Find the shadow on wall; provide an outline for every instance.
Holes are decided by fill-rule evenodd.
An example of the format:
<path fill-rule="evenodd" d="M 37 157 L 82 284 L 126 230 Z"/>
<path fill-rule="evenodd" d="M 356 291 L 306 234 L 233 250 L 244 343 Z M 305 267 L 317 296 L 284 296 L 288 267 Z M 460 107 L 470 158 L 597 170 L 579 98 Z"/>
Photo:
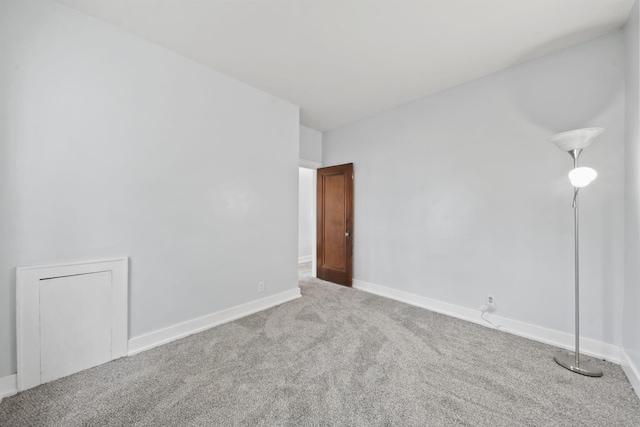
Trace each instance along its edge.
<path fill-rule="evenodd" d="M 623 90 L 620 76 L 624 66 L 608 59 L 612 56 L 604 49 L 591 49 L 592 55 L 581 55 L 580 46 L 570 51 L 565 50 L 551 55 L 555 61 L 545 61 L 543 57 L 559 45 L 567 48 L 575 45 L 575 40 L 583 40 L 582 33 L 595 34 L 598 30 L 590 29 L 579 33 L 574 33 L 548 43 L 533 50 L 521 57 L 521 64 L 536 58 L 543 59 L 528 64 L 529 67 L 536 67 L 535 73 L 528 77 L 528 84 L 524 85 L 513 73 L 512 92 L 514 107 L 520 111 L 534 123 L 548 130 L 550 135 L 563 131 L 598 125 L 592 121 L 609 107 L 619 92 Z M 561 69 L 575 69 L 575 74 L 555 72 L 554 68 Z M 600 34 L 606 34 L 607 30 L 603 29 Z M 586 70 L 582 74 L 579 70 Z"/>
<path fill-rule="evenodd" d="M 623 37 L 619 34 L 611 33 L 604 28 L 598 32 L 603 35 L 586 44 L 574 44 L 578 40 L 585 40 L 584 33 L 597 34 L 599 29 L 591 29 L 567 35 L 541 46 L 521 57 L 522 63 L 536 59 L 528 64 L 526 85 L 522 83 L 522 73 L 511 73 L 510 92 L 514 108 L 533 124 L 547 130 L 549 137 L 554 134 L 574 129 L 605 125 L 601 121 L 602 116 L 624 92 L 624 63 L 612 58 L 623 58 L 623 55 L 611 55 L 610 37 Z M 601 236 L 601 247 L 589 246 L 584 256 L 597 257 L 602 269 L 598 278 L 618 278 L 616 257 L 620 253 L 617 238 L 618 228 L 610 213 L 617 212 L 617 207 L 609 204 L 609 214 L 601 213 L 602 222 L 591 232 Z M 611 174 L 600 178 L 596 188 L 589 191 L 600 191 L 600 196 L 609 203 L 617 203 L 615 198 L 619 191 L 616 186 L 620 178 Z M 609 282 L 599 281 L 593 283 L 602 307 L 609 307 L 612 311 L 617 305 Z M 615 340 L 617 320 L 606 316 L 599 321 L 603 336 Z M 567 170 L 571 167 L 570 157 L 557 151 L 558 158 L 562 158 Z M 591 165 L 597 160 L 601 163 L 612 161 L 610 157 L 596 159 L 592 156 L 584 161 Z M 569 49 L 543 57 L 559 45 Z M 566 179 L 562 179 L 562 186 L 557 186 L 558 192 L 566 193 Z M 609 130 L 605 136 L 612 143 L 619 144 Z M 599 43 L 606 47 L 594 48 L 594 43 Z M 601 146 L 595 150 L 612 150 Z M 603 140 L 595 143 L 602 144 Z"/>

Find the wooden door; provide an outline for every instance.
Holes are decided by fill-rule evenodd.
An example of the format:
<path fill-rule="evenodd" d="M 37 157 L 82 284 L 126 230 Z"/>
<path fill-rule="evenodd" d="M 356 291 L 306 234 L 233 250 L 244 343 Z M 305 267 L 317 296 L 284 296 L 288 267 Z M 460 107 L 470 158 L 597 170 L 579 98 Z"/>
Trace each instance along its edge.
<path fill-rule="evenodd" d="M 353 216 L 353 164 L 341 165 L 317 169 L 317 277 L 331 282 L 347 286 L 352 286 Z"/>

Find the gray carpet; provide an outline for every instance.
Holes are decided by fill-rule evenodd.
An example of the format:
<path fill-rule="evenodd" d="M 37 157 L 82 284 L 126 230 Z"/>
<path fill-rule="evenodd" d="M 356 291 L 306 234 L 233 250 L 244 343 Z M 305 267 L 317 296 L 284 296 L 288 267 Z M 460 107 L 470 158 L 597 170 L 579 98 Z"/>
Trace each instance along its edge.
<path fill-rule="evenodd" d="M 603 361 L 604 378 L 591 378 L 574 374 L 556 365 L 551 358 L 556 348 L 394 301 L 313 279 L 304 269 L 300 283 L 302 298 L 131 357 L 121 359 L 35 388 L 3 400 L 0 406 L 0 426 L 222 426 L 230 425 L 361 426 L 640 426 L 640 403 L 620 367 Z"/>

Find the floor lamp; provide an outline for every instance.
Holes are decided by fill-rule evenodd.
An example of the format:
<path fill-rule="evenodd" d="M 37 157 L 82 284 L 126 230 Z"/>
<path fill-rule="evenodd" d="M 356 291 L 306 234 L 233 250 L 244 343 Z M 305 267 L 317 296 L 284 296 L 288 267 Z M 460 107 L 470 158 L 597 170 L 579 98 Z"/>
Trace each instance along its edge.
<path fill-rule="evenodd" d="M 597 177 L 597 172 L 589 167 L 578 167 L 578 159 L 583 150 L 589 146 L 597 136 L 603 132 L 605 128 L 584 128 L 561 133 L 554 136 L 548 140 L 553 143 L 560 149 L 570 154 L 574 162 L 574 167 L 569 174 L 569 178 L 574 188 L 573 204 L 574 214 L 575 267 L 575 353 L 563 351 L 556 354 L 554 360 L 560 365 L 571 371 L 587 376 L 598 377 L 603 375 L 603 371 L 593 362 L 588 358 L 580 355 L 579 348 L 579 216 L 578 193 L 581 188 L 586 186 Z"/>

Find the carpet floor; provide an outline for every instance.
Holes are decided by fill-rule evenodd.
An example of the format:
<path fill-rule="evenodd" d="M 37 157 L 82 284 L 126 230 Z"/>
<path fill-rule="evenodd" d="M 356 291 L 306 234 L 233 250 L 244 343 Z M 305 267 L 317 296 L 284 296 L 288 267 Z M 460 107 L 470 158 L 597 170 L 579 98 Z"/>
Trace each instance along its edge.
<path fill-rule="evenodd" d="M 640 403 L 619 365 L 598 361 L 605 374 L 600 378 L 589 378 L 569 372 L 553 362 L 554 347 L 359 291 L 324 282 L 310 277 L 307 265 L 301 271 L 301 298 L 157 348 L 93 368 L 6 398 L 0 404 L 0 425 L 4 427 L 37 426 L 332 426 L 640 426 Z"/>

